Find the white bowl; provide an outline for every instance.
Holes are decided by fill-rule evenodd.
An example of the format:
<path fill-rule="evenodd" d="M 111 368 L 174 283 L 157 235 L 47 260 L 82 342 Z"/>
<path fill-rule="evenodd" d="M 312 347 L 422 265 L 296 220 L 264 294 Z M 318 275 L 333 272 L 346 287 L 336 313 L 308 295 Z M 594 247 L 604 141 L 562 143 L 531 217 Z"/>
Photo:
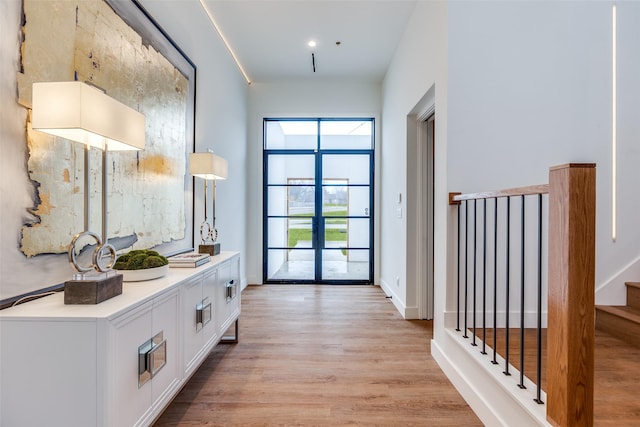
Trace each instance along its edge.
<path fill-rule="evenodd" d="M 136 270 L 115 270 L 119 273 L 123 275 L 123 282 L 130 282 L 143 281 L 155 279 L 166 275 L 169 270 L 169 265 L 162 266 L 153 268 Z"/>

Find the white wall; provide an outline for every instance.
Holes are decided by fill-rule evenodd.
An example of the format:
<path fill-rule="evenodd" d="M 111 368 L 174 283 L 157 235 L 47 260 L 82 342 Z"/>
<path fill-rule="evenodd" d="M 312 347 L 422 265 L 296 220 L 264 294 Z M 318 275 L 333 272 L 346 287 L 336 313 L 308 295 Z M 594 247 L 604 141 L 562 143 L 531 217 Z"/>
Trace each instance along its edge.
<path fill-rule="evenodd" d="M 408 116 L 421 113 L 426 104 L 435 104 L 435 234 L 436 244 L 434 273 L 436 286 L 435 306 L 436 322 L 444 309 L 446 250 L 446 204 L 442 203 L 447 199 L 446 167 L 447 155 L 447 102 L 446 45 L 447 3 L 443 1 L 419 1 L 385 78 L 383 90 L 383 104 L 381 186 L 381 238 L 382 242 L 380 284 L 393 296 L 392 300 L 398 309 L 405 317 L 414 318 L 418 315 L 418 293 L 416 280 L 408 280 L 407 260 L 415 254 L 415 210 L 410 208 L 415 205 L 416 182 L 408 182 L 407 176 L 415 174 L 418 162 L 415 139 L 408 131 L 408 122 L 417 120 Z M 402 210 L 402 217 L 398 219 L 398 209 Z M 397 203 L 399 193 L 401 202 Z"/>
<path fill-rule="evenodd" d="M 247 122 L 248 86 L 198 1 L 166 0 L 162 1 L 144 0 L 141 3 L 197 66 L 196 119 L 196 152 L 210 149 L 227 160 L 229 173 L 227 180 L 217 182 L 216 203 L 216 226 L 222 251 L 241 251 L 241 273 L 243 286 L 247 285 L 246 272 L 247 235 L 245 225 L 247 206 L 246 190 L 247 184 Z M 195 214 L 194 229 L 196 246 L 200 241 L 199 226 L 203 219 L 202 180 L 197 178 L 195 188 Z"/>
<path fill-rule="evenodd" d="M 262 284 L 262 269 L 263 250 L 262 246 L 263 230 L 262 212 L 263 170 L 262 164 L 263 156 L 263 118 L 310 117 L 374 117 L 376 121 L 376 150 L 379 150 L 381 90 L 379 83 L 356 80 L 340 80 L 311 78 L 278 83 L 272 82 L 252 83 L 249 90 L 248 167 L 248 198 L 250 202 L 248 206 L 247 229 L 249 241 L 247 249 L 247 281 L 252 284 Z M 375 218 L 374 232 L 378 242 L 378 218 Z M 378 272 L 376 268 L 373 280 L 377 283 Z M 376 257 L 379 252 L 374 241 L 374 246 Z M 374 204 L 378 212 L 377 197 Z M 379 184 L 375 183 L 377 189 Z"/>
<path fill-rule="evenodd" d="M 467 192 L 504 188 L 548 182 L 548 166 L 571 162 L 592 162 L 597 164 L 596 286 L 610 283 L 609 279 L 622 271 L 640 256 L 640 229 L 637 225 L 637 210 L 640 206 L 640 195 L 635 186 L 640 182 L 637 107 L 640 84 L 637 78 L 640 68 L 640 40 L 639 36 L 640 6 L 637 2 L 621 2 L 618 6 L 618 222 L 618 238 L 614 243 L 611 236 L 612 200 L 611 136 L 612 82 L 612 23 L 610 2 L 455 2 L 450 6 L 449 25 L 449 189 Z M 624 304 L 623 283 L 614 279 L 609 287 L 598 292 L 598 303 L 613 302 Z"/>
<path fill-rule="evenodd" d="M 640 122 L 638 118 L 638 101 L 640 97 L 640 83 L 638 79 L 640 72 L 640 2 L 617 2 L 618 56 L 618 97 L 617 112 L 618 124 L 617 128 L 618 150 L 617 162 L 618 174 L 617 186 L 618 208 L 617 224 L 618 232 L 615 244 L 611 242 L 609 235 L 610 223 L 598 224 L 599 228 L 597 247 L 597 288 L 596 299 L 599 304 L 622 304 L 626 300 L 624 281 L 638 281 L 640 277 L 640 228 L 637 214 L 640 210 L 640 192 L 637 187 L 640 182 L 640 169 L 638 165 L 640 158 Z M 610 195 L 599 193 L 597 197 L 599 206 L 608 213 L 610 209 Z M 610 178 L 603 177 L 602 168 L 598 169 L 599 178 L 605 181 L 605 189 L 609 188 Z M 601 263 L 610 267 L 601 267 Z"/>

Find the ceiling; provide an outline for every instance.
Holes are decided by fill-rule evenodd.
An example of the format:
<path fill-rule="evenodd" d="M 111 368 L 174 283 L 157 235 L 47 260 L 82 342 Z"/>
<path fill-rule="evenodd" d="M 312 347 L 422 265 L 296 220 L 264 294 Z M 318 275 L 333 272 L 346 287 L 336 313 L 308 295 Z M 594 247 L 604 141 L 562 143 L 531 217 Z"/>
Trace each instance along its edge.
<path fill-rule="evenodd" d="M 381 81 L 406 27 L 417 0 L 199 0 L 215 22 L 243 68 L 250 82 L 277 81 L 314 77 L 351 78 L 374 81 Z M 311 40 L 315 40 L 318 46 L 311 48 L 306 44 Z M 315 57 L 315 74 L 313 70 L 312 52 Z"/>

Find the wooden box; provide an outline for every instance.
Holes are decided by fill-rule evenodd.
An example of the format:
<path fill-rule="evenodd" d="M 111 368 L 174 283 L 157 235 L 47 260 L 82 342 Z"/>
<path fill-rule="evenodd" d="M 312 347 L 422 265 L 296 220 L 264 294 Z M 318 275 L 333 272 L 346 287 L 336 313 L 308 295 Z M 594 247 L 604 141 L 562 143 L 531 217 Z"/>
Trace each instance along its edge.
<path fill-rule="evenodd" d="M 198 249 L 198 253 L 204 254 L 208 254 L 211 256 L 218 255 L 220 252 L 220 243 L 215 243 L 213 244 L 203 244 L 199 245 Z"/>
<path fill-rule="evenodd" d="M 82 280 L 73 280 L 65 282 L 64 299 L 64 304 L 97 304 L 118 295 L 122 294 L 122 290 L 123 278 L 122 274 L 115 274 L 105 278 Z"/>

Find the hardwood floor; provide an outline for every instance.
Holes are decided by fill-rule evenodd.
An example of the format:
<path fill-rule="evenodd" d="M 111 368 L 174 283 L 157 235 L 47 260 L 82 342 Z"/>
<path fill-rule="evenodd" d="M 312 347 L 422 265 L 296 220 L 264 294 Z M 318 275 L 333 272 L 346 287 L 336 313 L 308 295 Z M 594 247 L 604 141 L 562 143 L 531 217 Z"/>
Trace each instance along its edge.
<path fill-rule="evenodd" d="M 431 321 L 404 321 L 378 287 L 269 285 L 249 288 L 242 293 L 242 312 L 240 324 L 240 343 L 233 345 L 218 345 L 154 426 L 260 426 L 283 425 L 313 426 L 340 425 L 393 426 L 477 426 L 482 424 L 448 381 L 430 355 L 429 342 L 432 335 Z M 640 404 L 637 393 L 640 382 L 640 349 L 600 331 L 596 331 L 596 349 L 594 426 L 640 426 Z M 531 330 L 526 333 L 525 373 L 535 379 L 534 357 L 530 352 L 536 340 Z M 519 366 L 519 331 L 512 331 L 510 343 L 512 364 Z M 499 353 L 504 351 L 504 329 L 498 335 Z M 543 358 L 543 386 L 545 382 L 546 354 Z M 490 331 L 486 341 L 492 343 Z"/>
<path fill-rule="evenodd" d="M 530 379 L 535 383 L 537 378 L 537 329 L 525 329 L 524 340 L 525 345 L 524 358 L 524 375 Z M 511 328 L 509 338 L 509 362 L 511 366 L 517 370 L 520 370 L 520 329 L 516 328 Z M 546 329 L 542 329 L 542 360 L 541 379 L 542 389 L 545 389 L 546 383 L 546 369 L 545 371 L 547 348 Z M 496 340 L 497 344 L 496 349 L 498 355 L 504 358 L 506 355 L 506 349 L 505 328 L 500 328 L 497 332 Z M 490 361 L 493 355 L 493 328 L 486 328 L 486 351 Z M 482 340 L 482 331 L 480 328 L 476 330 L 477 339 Z M 516 384 L 519 380 L 519 374 L 513 377 Z M 469 330 L 469 341 L 471 341 L 473 331 Z M 506 368 L 503 363 L 500 367 L 504 371 Z M 508 371 L 513 372 L 512 367 Z"/>
<path fill-rule="evenodd" d="M 479 420 L 450 383 L 430 355 L 431 321 L 404 321 L 379 287 L 267 285 L 247 288 L 242 294 L 242 312 L 240 324 L 240 342 L 236 345 L 218 345 L 194 376 L 157 421 L 155 426 L 233 426 L 306 425 L 429 426 L 481 426 Z"/>

